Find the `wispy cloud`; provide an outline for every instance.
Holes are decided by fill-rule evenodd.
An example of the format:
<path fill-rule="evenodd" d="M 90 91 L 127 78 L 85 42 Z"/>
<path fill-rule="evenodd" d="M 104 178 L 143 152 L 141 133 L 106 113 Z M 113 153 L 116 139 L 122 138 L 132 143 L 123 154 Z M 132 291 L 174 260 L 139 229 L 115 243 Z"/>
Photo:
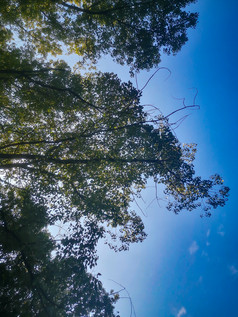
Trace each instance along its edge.
<path fill-rule="evenodd" d="M 210 235 L 210 231 L 211 232 L 209 228 L 206 234 L 207 237 L 211 236 Z"/>
<path fill-rule="evenodd" d="M 198 280 L 198 282 L 199 284 L 203 282 L 203 276 L 200 276 Z"/>
<path fill-rule="evenodd" d="M 196 253 L 199 248 L 199 247 L 196 241 L 193 241 L 191 245 L 188 250 L 189 250 L 190 255 L 194 255 L 192 254 Z"/>
<path fill-rule="evenodd" d="M 222 225 L 221 224 L 218 228 L 218 229 L 217 233 L 221 236 L 223 237 L 225 235 L 224 226 Z"/>
<path fill-rule="evenodd" d="M 235 276 L 237 276 L 238 274 L 238 269 L 233 265 L 227 267 L 229 268 L 231 274 Z"/>
<path fill-rule="evenodd" d="M 185 308 L 186 307 L 181 307 L 181 308 L 177 314 L 176 317 L 180 317 L 186 314 L 187 312 Z"/>

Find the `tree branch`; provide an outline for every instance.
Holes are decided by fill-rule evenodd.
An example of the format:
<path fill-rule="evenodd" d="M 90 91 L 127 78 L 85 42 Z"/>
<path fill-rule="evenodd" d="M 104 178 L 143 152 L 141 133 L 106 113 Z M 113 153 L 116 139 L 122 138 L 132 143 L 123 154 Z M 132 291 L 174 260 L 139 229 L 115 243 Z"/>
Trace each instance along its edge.
<path fill-rule="evenodd" d="M 24 75 L 35 74 L 47 72 L 52 71 L 58 71 L 67 72 L 67 70 L 66 69 L 58 68 L 42 68 L 44 69 L 36 70 L 23 70 L 7 69 L 2 69 L 0 70 L 0 74 L 18 74 L 24 76 Z"/>
<path fill-rule="evenodd" d="M 168 160 L 154 159 L 147 158 L 149 159 L 139 158 L 130 158 L 132 159 L 123 158 L 117 157 L 119 158 L 109 157 L 94 158 L 80 159 L 74 159 L 70 158 L 68 159 L 64 159 L 54 158 L 49 156 L 34 154 L 26 154 L 1 153 L 0 155 L 0 159 L 4 160 L 6 159 L 15 160 L 19 159 L 20 160 L 29 160 L 32 162 L 14 163 L 8 163 L 0 165 L 0 169 L 3 169 L 17 167 L 28 167 L 28 164 L 31 164 L 35 163 L 31 161 L 45 163 L 50 163 L 68 165 L 73 164 L 71 165 L 78 164 L 85 164 L 92 163 L 101 162 L 105 161 L 113 163 L 113 162 L 130 163 L 160 163 L 160 164 Z"/>
<path fill-rule="evenodd" d="M 101 111 L 99 107 L 85 100 L 77 93 L 70 88 L 65 88 L 57 87 L 52 85 L 46 84 L 40 81 L 32 79 L 27 76 L 27 78 L 29 81 L 34 83 L 40 86 L 45 88 L 62 92 L 68 92 L 74 96 L 87 105 L 98 110 L 99 111 Z"/>
<path fill-rule="evenodd" d="M 110 13 L 114 11 L 125 10 L 123 9 L 129 8 L 134 9 L 135 7 L 155 2 L 155 0 L 150 0 L 146 1 L 143 1 L 135 3 L 131 4 L 133 5 L 124 2 L 121 6 L 117 5 L 119 6 L 116 5 L 110 8 L 102 10 L 94 11 L 89 8 L 91 7 L 85 8 L 81 8 L 71 4 L 69 4 L 62 1 L 58 3 L 63 6 L 78 12 L 83 13 L 94 15 L 104 15 L 108 13 Z"/>

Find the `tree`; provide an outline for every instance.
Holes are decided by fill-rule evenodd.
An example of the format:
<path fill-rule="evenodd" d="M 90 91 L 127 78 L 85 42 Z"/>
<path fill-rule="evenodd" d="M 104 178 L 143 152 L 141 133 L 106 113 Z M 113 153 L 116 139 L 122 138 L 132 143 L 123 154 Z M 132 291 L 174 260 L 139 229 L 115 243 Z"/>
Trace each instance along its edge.
<path fill-rule="evenodd" d="M 0 314 L 6 316 L 88 316 L 92 313 L 96 316 L 113 316 L 113 306 L 114 298 L 108 296 L 99 280 L 87 272 L 87 267 L 93 267 L 95 259 L 94 250 L 97 239 L 102 235 L 95 231 L 91 223 L 91 232 L 79 227 L 74 234 L 74 239 L 80 238 L 77 250 L 72 248 L 68 253 L 70 242 L 67 237 L 61 240 L 62 245 L 60 249 L 45 228 L 49 223 L 46 207 L 42 205 L 33 203 L 29 189 L 10 191 L 1 194 L 0 225 L 0 243 L 1 247 L 0 278 Z M 52 258 L 52 250 L 57 254 Z"/>
<path fill-rule="evenodd" d="M 203 208 L 216 207 L 225 203 L 209 192 L 213 185 L 222 185 L 222 179 L 217 176 L 211 181 L 204 182 L 195 175 L 192 163 L 194 156 L 193 146 L 183 148 L 172 132 L 166 118 L 162 116 L 150 118 L 140 104 L 140 91 L 136 90 L 130 82 L 124 84 L 112 73 L 95 73 L 87 75 L 73 74 L 64 62 L 47 63 L 43 64 L 36 60 L 32 52 L 13 49 L 11 53 L 12 58 L 9 63 L 7 51 L 5 64 L 8 68 L 0 70 L 3 95 L 2 130 L 0 153 L 1 162 L 0 167 L 7 174 L 1 173 L 6 182 L 15 175 L 15 183 L 34 183 L 35 190 L 48 195 L 52 194 L 59 200 L 62 196 L 67 206 L 79 204 L 82 215 L 94 214 L 101 221 L 111 221 L 115 224 L 126 215 L 132 195 L 144 188 L 147 179 L 151 177 L 168 187 L 165 189 L 175 197 L 176 212 L 184 208 L 191 210 L 196 207 L 195 201 L 208 198 L 207 205 Z M 16 67 L 9 69 L 8 63 L 14 64 L 13 55 L 16 55 Z M 220 191 L 221 197 L 227 192 Z M 1 55 L 4 59 L 4 50 Z M 133 187 L 137 189 L 135 193 Z"/>
<path fill-rule="evenodd" d="M 72 1 L 52 0 L 19 0 L 15 1 L 9 0 L 2 0 L 0 6 L 0 13 L 3 26 L 11 37 L 17 35 L 22 41 L 30 43 L 40 53 L 44 55 L 49 52 L 54 55 L 62 52 L 62 44 L 66 45 L 69 52 L 73 52 L 83 57 L 83 63 L 87 58 L 94 62 L 103 54 L 110 54 L 118 63 L 130 65 L 134 70 L 149 69 L 157 65 L 160 61 L 160 49 L 167 53 L 177 53 L 187 40 L 187 29 L 195 26 L 197 21 L 198 13 L 191 13 L 185 10 L 186 6 L 196 1 L 194 0 L 113 0 Z"/>
<path fill-rule="evenodd" d="M 182 146 L 173 133 L 167 116 L 159 115 L 151 116 L 140 103 L 141 91 L 134 88 L 131 82 L 124 83 L 113 73 L 92 72 L 84 75 L 72 71 L 64 61 L 52 61 L 39 55 L 54 51 L 59 54 L 61 42 L 74 51 L 80 42 L 78 52 L 84 59 L 91 58 L 95 60 L 102 54 L 111 53 L 118 62 L 129 64 L 135 70 L 152 67 L 159 62 L 161 46 L 175 53 L 186 40 L 186 31 L 189 26 L 194 26 L 197 15 L 182 10 L 190 1 L 86 1 L 36 1 L 17 1 L 3 0 L 0 5 L 2 24 L 0 56 L 0 94 L 1 106 L 0 129 L 0 189 L 1 197 L 0 230 L 2 290 L 0 296 L 2 313 L 10 312 L 14 316 L 86 316 L 114 316 L 113 309 L 114 298 L 104 290 L 98 278 L 87 271 L 97 264 L 96 247 L 99 239 L 104 238 L 111 248 L 118 250 L 128 249 L 130 243 L 143 241 L 146 236 L 142 219 L 130 207 L 131 203 L 146 185 L 147 180 L 151 178 L 158 184 L 162 184 L 166 195 L 170 196 L 167 208 L 177 213 L 184 209 L 190 210 L 201 207 L 209 217 L 211 209 L 225 204 L 229 191 L 218 174 L 207 180 L 195 175 L 193 163 L 195 149 L 193 145 Z M 62 223 L 68 231 L 57 240 L 47 231 L 49 225 L 57 225 Z M 22 46 L 16 44 L 20 37 L 28 45 Z M 33 53 L 36 47 L 39 53 Z"/>

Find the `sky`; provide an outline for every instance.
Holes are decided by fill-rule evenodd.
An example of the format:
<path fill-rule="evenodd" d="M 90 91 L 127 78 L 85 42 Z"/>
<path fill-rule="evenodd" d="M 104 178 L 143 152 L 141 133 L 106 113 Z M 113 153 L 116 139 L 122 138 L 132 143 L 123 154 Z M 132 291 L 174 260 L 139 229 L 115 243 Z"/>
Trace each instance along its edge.
<path fill-rule="evenodd" d="M 94 272 L 100 272 L 102 281 L 107 289 L 121 290 L 121 284 L 127 291 L 120 292 L 121 298 L 116 306 L 122 317 L 173 317 L 198 317 L 202 316 L 231 317 L 238 317 L 238 212 L 237 207 L 238 187 L 236 183 L 238 178 L 237 166 L 238 160 L 238 104 L 237 99 L 238 81 L 237 77 L 238 63 L 238 21 L 237 17 L 238 5 L 234 0 L 200 0 L 189 9 L 199 11 L 199 23 L 195 30 L 189 31 L 189 41 L 176 56 L 163 56 L 161 66 L 170 69 L 172 75 L 168 78 L 167 70 L 161 70 L 157 73 L 143 92 L 142 103 L 156 105 L 165 115 L 181 106 L 181 98 L 185 98 L 185 105 L 192 104 L 196 91 L 199 91 L 195 102 L 200 106 L 200 110 L 183 113 L 190 114 L 175 131 L 180 141 L 186 143 L 195 143 L 199 146 L 195 164 L 197 173 L 206 178 L 217 172 L 222 175 L 225 184 L 231 188 L 229 200 L 225 207 L 215 210 L 210 218 L 200 218 L 201 211 L 182 212 L 178 215 L 168 212 L 162 203 L 152 202 L 155 196 L 154 185 L 150 183 L 143 194 L 144 202 L 139 202 L 145 216 L 138 210 L 146 226 L 147 238 L 142 244 L 133 245 L 128 252 L 115 253 L 102 245 L 99 249 L 99 263 Z M 113 69 L 124 80 L 130 79 L 126 68 L 113 65 Z M 138 75 L 138 84 L 140 89 L 153 72 L 153 69 L 150 73 L 142 72 Z M 112 71 L 112 65 L 105 57 L 99 64 L 104 71 Z M 127 292 L 129 293 L 134 308 L 132 312 Z"/>

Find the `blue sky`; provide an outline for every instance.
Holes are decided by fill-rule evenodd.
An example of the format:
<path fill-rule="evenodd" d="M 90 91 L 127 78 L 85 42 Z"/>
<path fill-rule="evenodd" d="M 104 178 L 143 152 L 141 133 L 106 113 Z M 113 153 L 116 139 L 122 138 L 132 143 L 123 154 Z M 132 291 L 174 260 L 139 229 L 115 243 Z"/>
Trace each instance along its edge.
<path fill-rule="evenodd" d="M 94 270 L 102 273 L 102 281 L 108 288 L 118 289 L 120 288 L 113 280 L 125 286 L 131 296 L 137 317 L 166 317 L 175 316 L 198 317 L 202 316 L 231 317 L 238 317 L 238 232 L 237 228 L 238 218 L 237 205 L 238 191 L 237 187 L 238 137 L 238 81 L 237 77 L 238 63 L 238 21 L 237 17 L 238 7 L 237 1 L 199 0 L 192 8 L 200 13 L 199 23 L 196 29 L 189 32 L 190 38 L 180 53 L 173 57 L 163 56 L 161 66 L 170 68 L 172 75 L 166 81 L 167 73 L 162 70 L 157 73 L 144 92 L 142 102 L 158 106 L 166 115 L 179 106 L 180 101 L 174 98 L 185 98 L 186 105 L 192 103 L 195 91 L 189 88 L 196 87 L 198 91 L 197 102 L 200 107 L 200 111 L 194 111 L 175 132 L 181 141 L 186 143 L 193 142 L 199 144 L 196 162 L 197 171 L 205 178 L 215 173 L 220 173 L 231 190 L 229 201 L 225 207 L 214 211 L 211 218 L 199 218 L 200 210 L 190 213 L 185 211 L 177 216 L 168 212 L 163 206 L 154 203 L 147 207 L 154 197 L 154 190 L 151 186 L 143 193 L 146 204 L 140 203 L 148 216 L 143 217 L 148 235 L 147 241 L 132 247 L 129 252 L 115 253 L 101 246 L 99 266 Z M 122 317 L 130 317 L 130 304 L 128 299 L 122 298 L 117 305 Z M 139 88 L 143 86 L 147 79 L 153 72 L 148 73 L 144 72 L 138 75 Z M 129 76 L 124 68 L 113 66 L 123 80 L 128 80 Z M 103 70 L 111 72 L 112 66 L 105 58 L 100 65 Z"/>

